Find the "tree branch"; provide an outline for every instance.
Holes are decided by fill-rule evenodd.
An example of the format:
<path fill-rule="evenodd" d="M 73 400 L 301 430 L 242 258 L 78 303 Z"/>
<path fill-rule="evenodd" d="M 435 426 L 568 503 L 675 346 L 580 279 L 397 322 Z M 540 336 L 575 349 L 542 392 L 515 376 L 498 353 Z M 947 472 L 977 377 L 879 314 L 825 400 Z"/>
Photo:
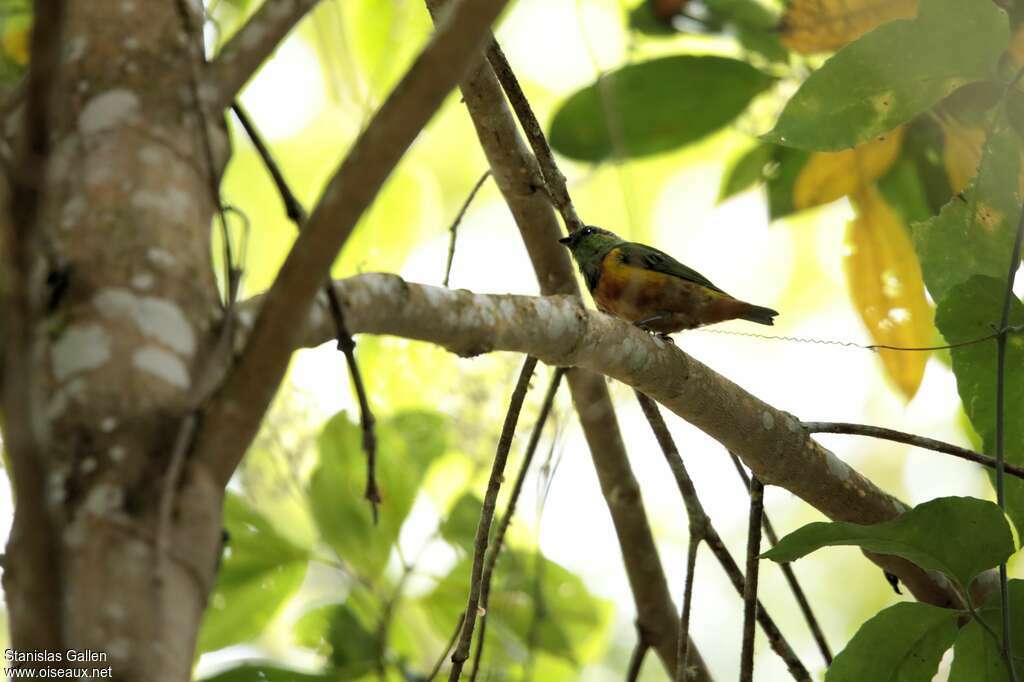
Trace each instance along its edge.
<path fill-rule="evenodd" d="M 528 356 L 525 360 L 509 404 L 496 452 L 483 502 L 482 509 L 474 540 L 474 555 L 467 606 L 459 640 L 451 657 L 452 665 L 449 675 L 450 682 L 456 682 L 460 679 L 463 666 L 469 655 L 473 632 L 481 597 L 485 555 L 499 491 L 519 416 L 537 361 L 536 357 Z"/>
<path fill-rule="evenodd" d="M 761 544 L 761 529 L 763 513 L 763 484 L 756 478 L 751 478 L 749 488 L 750 506 L 744 592 L 744 616 L 741 655 L 740 682 L 753 682 L 754 656 L 754 623 L 760 606 L 757 599 L 760 548 Z"/>
<path fill-rule="evenodd" d="M 358 139 L 328 185 L 267 294 L 247 344 L 219 394 L 211 401 L 196 446 L 197 460 L 206 464 L 219 482 L 226 483 L 247 449 L 285 372 L 292 351 L 298 344 L 304 321 L 316 292 L 328 275 L 331 264 L 365 209 L 371 204 L 387 177 L 475 56 L 489 28 L 508 0 L 463 0 L 457 3 Z"/>
<path fill-rule="evenodd" d="M 629 463 L 624 444 L 604 377 L 588 372 L 573 369 L 567 377 L 574 404 L 616 532 L 640 623 L 651 645 L 669 672 L 676 668 L 678 618 L 643 506 L 640 490 Z M 496 182 L 518 226 L 536 274 L 542 294 L 568 294 L 580 299 L 573 268 L 566 252 L 557 242 L 562 233 L 546 192 L 546 184 L 537 161 L 520 135 L 496 77 L 488 64 L 482 62 L 460 85 L 464 100 Z M 694 682 L 711 679 L 707 669 L 696 648 L 690 645 Z M 442 4 L 442 0 L 426 0 L 432 11 Z"/>
<path fill-rule="evenodd" d="M 823 433 L 857 435 L 893 441 L 950 455 L 995 469 L 997 465 L 996 459 L 975 451 L 937 440 L 878 426 L 839 422 L 803 422 L 802 426 L 810 433 Z M 1004 464 L 1005 472 L 1019 478 L 1024 478 L 1024 468 L 1010 464 Z"/>
<path fill-rule="evenodd" d="M 509 295 L 486 295 L 408 283 L 393 274 L 367 274 L 340 281 L 337 286 L 351 330 L 429 341 L 464 356 L 499 350 L 530 354 L 553 366 L 574 366 L 610 376 L 652 397 L 738 455 L 757 477 L 767 484 L 784 487 L 832 519 L 870 525 L 889 520 L 906 511 L 907 506 L 882 490 L 811 438 L 795 417 L 768 405 L 683 352 L 680 348 L 603 313 L 583 309 L 574 297 L 560 296 L 543 298 Z M 909 562 L 889 556 L 871 555 L 872 560 L 902 580 L 920 601 L 942 606 L 959 604 L 955 593 L 941 576 L 926 573 Z M 302 343 L 314 346 L 332 337 L 326 314 L 314 311 Z M 246 306 L 259 305 L 256 299 Z"/>
<path fill-rule="evenodd" d="M 229 40 L 211 62 L 207 70 L 207 82 L 215 88 L 215 95 L 209 103 L 212 111 L 219 111 L 228 107 L 237 94 L 299 21 L 316 6 L 319 0 L 265 0 L 259 9 Z"/>

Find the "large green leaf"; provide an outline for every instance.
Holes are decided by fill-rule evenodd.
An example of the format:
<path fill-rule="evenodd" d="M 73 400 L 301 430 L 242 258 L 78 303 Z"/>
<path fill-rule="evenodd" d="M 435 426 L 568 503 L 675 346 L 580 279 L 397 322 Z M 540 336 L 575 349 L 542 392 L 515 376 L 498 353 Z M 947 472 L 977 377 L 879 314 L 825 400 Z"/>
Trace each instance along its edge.
<path fill-rule="evenodd" d="M 411 508 L 427 468 L 446 449 L 445 422 L 439 415 L 425 412 L 404 412 L 377 424 L 378 452 L 377 477 L 383 500 L 379 513 L 379 523 L 374 525 L 370 505 L 364 498 L 366 479 L 366 463 L 361 444 L 361 431 L 343 412 L 336 415 L 327 423 L 318 441 L 320 460 L 310 482 L 310 501 L 321 536 L 345 562 L 366 577 L 375 578 L 384 568 L 402 525 Z"/>
<path fill-rule="evenodd" d="M 1001 653 L 1002 613 L 1000 606 L 1000 595 L 997 590 L 989 598 L 984 608 L 977 611 L 992 633 L 975 619 L 964 626 L 957 637 L 954 649 L 954 660 L 950 671 L 949 682 L 1005 682 L 1010 679 Z M 1024 587 L 1024 581 L 1012 579 L 1009 583 L 1009 599 L 1011 619 L 1011 630 L 1017 670 L 1021 670 L 1024 660 Z"/>
<path fill-rule="evenodd" d="M 575 159 L 596 162 L 615 157 L 638 157 L 667 151 L 695 141 L 725 126 L 747 107 L 752 98 L 772 84 L 772 78 L 744 62 L 721 57 L 682 55 L 660 58 L 629 65 L 607 74 L 599 81 L 571 95 L 556 112 L 551 124 L 550 137 L 552 146 L 560 153 Z"/>
<path fill-rule="evenodd" d="M 1010 126 L 1001 122 L 986 144 L 978 174 L 962 195 L 952 199 L 937 216 L 913 227 L 914 242 L 922 268 L 922 273 L 932 298 L 940 302 L 953 286 L 975 275 L 988 275 L 1005 278 L 1009 265 L 1009 257 L 1015 234 L 1021 206 L 1019 179 L 1021 140 Z"/>
<path fill-rule="evenodd" d="M 308 553 L 280 536 L 268 521 L 237 495 L 228 492 L 225 500 L 224 521 L 229 538 L 215 588 L 200 631 L 198 649 L 201 653 L 256 638 L 282 605 L 301 585 L 308 564 Z"/>
<path fill-rule="evenodd" d="M 580 578 L 553 562 L 530 554 L 505 548 L 495 570 L 487 614 L 489 637 L 494 637 L 503 649 L 523 649 L 532 635 L 537 649 L 575 663 L 581 663 L 598 652 L 610 622 L 610 610 L 607 603 L 590 594 Z M 472 563 L 471 558 L 465 558 L 423 600 L 424 607 L 441 630 L 452 628 L 465 608 Z"/>
<path fill-rule="evenodd" d="M 908 121 L 966 83 L 991 77 L 1009 38 L 1007 15 L 990 0 L 920 0 L 918 16 L 915 20 L 890 22 L 879 27 L 840 50 L 806 80 L 786 105 L 768 139 L 779 144 L 814 150 L 840 150 L 866 142 Z"/>
<path fill-rule="evenodd" d="M 867 551 L 900 556 L 927 570 L 941 571 L 965 588 L 977 574 L 1002 562 L 1013 553 L 1014 547 L 1010 529 L 999 507 L 991 502 L 969 497 L 945 497 L 923 503 L 892 521 L 873 525 L 833 522 L 811 523 L 786 536 L 763 556 L 781 563 L 795 560 L 824 546 L 855 545 Z"/>
<path fill-rule="evenodd" d="M 904 602 L 892 606 L 880 612 L 862 625 L 843 651 L 838 654 L 825 675 L 826 682 L 927 682 L 934 676 L 944 652 L 952 645 L 957 635 L 957 620 L 961 615 L 959 611 L 913 602 Z"/>
<path fill-rule="evenodd" d="M 953 343 L 989 336 L 1000 321 L 1005 289 L 1005 273 L 1002 278 L 977 276 L 952 288 L 940 302 L 936 312 L 936 325 L 948 342 Z M 996 400 L 996 343 L 993 340 L 951 349 L 953 369 L 962 403 L 974 429 L 982 437 L 985 451 L 994 456 Z M 1024 466 L 1024 335 L 1014 334 L 1008 338 L 1004 388 L 1005 457 L 1008 462 Z M 1024 482 L 1014 477 L 1006 477 L 1007 512 L 1018 530 L 1024 529 Z M 1010 325 L 1024 324 L 1024 305 L 1015 297 L 1011 297 Z M 1008 260 L 1009 249 L 1003 254 Z"/>

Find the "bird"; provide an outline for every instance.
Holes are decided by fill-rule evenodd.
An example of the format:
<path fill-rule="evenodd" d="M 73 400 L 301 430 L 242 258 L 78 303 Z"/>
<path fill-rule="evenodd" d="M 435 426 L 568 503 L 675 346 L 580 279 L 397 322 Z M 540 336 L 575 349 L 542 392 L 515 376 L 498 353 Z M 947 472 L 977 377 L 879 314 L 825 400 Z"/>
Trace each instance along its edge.
<path fill-rule="evenodd" d="M 586 226 L 559 240 L 569 249 L 598 308 L 602 311 L 662 336 L 728 320 L 739 319 L 771 326 L 779 313 L 773 309 L 748 303 L 732 297 L 699 273 L 658 249 L 639 243 L 627 241 L 607 230 L 593 226 Z"/>

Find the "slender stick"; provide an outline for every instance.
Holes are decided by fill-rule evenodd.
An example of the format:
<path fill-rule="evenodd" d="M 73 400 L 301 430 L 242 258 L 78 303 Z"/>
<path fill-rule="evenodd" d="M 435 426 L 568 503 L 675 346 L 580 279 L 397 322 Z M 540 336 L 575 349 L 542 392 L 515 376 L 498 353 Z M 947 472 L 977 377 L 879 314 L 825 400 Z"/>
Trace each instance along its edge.
<path fill-rule="evenodd" d="M 489 598 L 494 569 L 503 546 L 505 537 L 513 516 L 529 470 L 559 387 L 566 369 L 558 366 L 553 372 L 539 413 L 526 448 L 525 454 L 510 495 L 507 507 L 498 525 L 492 549 L 488 553 L 482 576 L 482 581 L 480 605 L 481 619 L 470 682 L 476 682 L 485 642 Z"/>
<path fill-rule="evenodd" d="M 471 190 L 453 221 L 449 229 L 450 233 L 450 237 L 447 260 L 443 282 L 443 286 L 449 286 L 449 282 L 455 250 L 458 226 L 459 226 L 474 198 L 485 182 L 491 176 L 491 171 L 489 167 L 480 177 Z"/>
<path fill-rule="evenodd" d="M 757 604 L 757 595 L 763 509 L 763 484 L 755 477 L 750 480 L 750 509 L 748 525 L 748 537 L 746 563 L 746 580 L 744 588 L 744 619 L 742 640 L 740 682 L 752 682 L 754 662 L 754 633 Z"/>
<path fill-rule="evenodd" d="M 630 658 L 625 678 L 625 682 L 637 682 L 643 663 L 650 646 L 643 638 L 642 632 L 640 632 L 637 641 Z"/>
<path fill-rule="evenodd" d="M 534 356 L 527 356 L 512 395 L 498 444 L 475 537 L 475 548 L 468 601 L 460 637 L 452 656 L 452 667 L 449 674 L 449 681 L 454 682 L 460 679 L 465 662 L 468 658 L 481 595 L 485 553 L 498 495 L 517 422 L 537 361 Z"/>
<path fill-rule="evenodd" d="M 811 631 L 817 645 L 827 665 L 831 665 L 832 659 L 832 653 L 824 634 L 807 597 L 795 574 L 791 562 L 778 564 Z M 774 547 L 778 542 L 778 537 L 768 515 L 765 511 L 762 515 L 762 523 L 765 535 L 770 545 Z M 745 487 L 749 490 L 751 484 L 750 478 L 738 456 L 730 452 L 733 461 Z"/>
<path fill-rule="evenodd" d="M 1015 240 L 1011 255 L 997 339 L 995 446 L 997 464 L 995 470 L 997 501 L 1000 507 L 1005 510 L 1005 472 L 1007 468 L 1005 462 L 1005 378 L 1006 348 L 1011 301 L 1014 297 L 1013 288 L 1016 274 L 1021 262 L 1022 243 L 1024 243 L 1024 206 L 1018 221 Z M 999 567 L 1002 616 L 1003 625 L 1002 642 L 1002 653 L 1008 667 L 1010 679 L 1014 682 L 1018 679 L 1013 658 L 1009 601 L 1007 568 L 1005 560 Z"/>
<path fill-rule="evenodd" d="M 336 333 L 337 347 L 344 355 L 360 410 L 360 420 L 362 435 L 362 445 L 367 461 L 367 480 L 364 496 L 370 503 L 375 525 L 378 519 L 378 508 L 381 498 L 376 478 L 376 466 L 377 444 L 375 429 L 376 420 L 371 408 L 360 370 L 355 357 L 355 343 L 345 324 L 343 311 L 332 282 L 329 278 L 324 288 Z M 286 214 L 300 232 L 305 226 L 308 214 L 292 190 L 259 131 L 241 104 L 236 100 L 232 105 L 232 109 L 271 176 L 283 204 Z"/>
<path fill-rule="evenodd" d="M 688 663 L 690 648 L 689 630 L 692 607 L 692 598 L 697 554 L 703 533 L 703 530 L 695 528 L 691 524 L 687 555 L 687 562 L 683 600 L 681 610 L 678 646 L 677 665 L 674 678 L 675 682 L 686 682 L 689 676 Z"/>
<path fill-rule="evenodd" d="M 432 682 L 438 674 L 461 631 L 465 618 L 465 613 L 461 613 L 458 620 L 455 628 L 444 650 L 425 679 L 425 682 Z"/>
<path fill-rule="evenodd" d="M 498 43 L 494 40 L 487 51 L 487 58 L 505 92 L 536 157 L 549 195 L 553 204 L 562 216 L 568 231 L 573 232 L 585 225 L 577 215 L 566 186 L 566 180 L 556 163 L 551 149 L 544 135 L 543 130 L 530 105 L 507 59 Z"/>
<path fill-rule="evenodd" d="M 741 596 L 746 592 L 744 576 L 705 512 L 672 437 L 656 403 L 645 394 L 636 390 L 636 395 L 675 478 L 689 516 L 692 529 L 696 528 L 702 531 L 704 540 Z M 756 617 L 773 649 L 786 664 L 791 675 L 798 680 L 810 680 L 810 675 L 762 605 L 757 601 Z"/>
<path fill-rule="evenodd" d="M 937 440 L 878 426 L 840 422 L 803 422 L 803 427 L 810 433 L 823 433 L 859 435 L 898 442 L 950 455 L 980 464 L 997 470 L 998 464 L 997 459 L 972 450 Z M 1003 463 L 1005 473 L 1024 479 L 1024 467 Z"/>

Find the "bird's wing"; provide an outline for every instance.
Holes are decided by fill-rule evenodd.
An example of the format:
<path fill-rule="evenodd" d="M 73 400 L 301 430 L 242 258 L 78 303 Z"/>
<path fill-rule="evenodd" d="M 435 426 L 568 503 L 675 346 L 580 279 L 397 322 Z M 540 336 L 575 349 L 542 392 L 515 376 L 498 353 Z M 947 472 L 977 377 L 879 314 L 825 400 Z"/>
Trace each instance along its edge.
<path fill-rule="evenodd" d="M 670 275 L 699 284 L 715 291 L 726 293 L 698 272 L 681 263 L 669 255 L 657 249 L 641 244 L 631 242 L 619 245 L 618 249 L 623 263 L 634 266 Z"/>

